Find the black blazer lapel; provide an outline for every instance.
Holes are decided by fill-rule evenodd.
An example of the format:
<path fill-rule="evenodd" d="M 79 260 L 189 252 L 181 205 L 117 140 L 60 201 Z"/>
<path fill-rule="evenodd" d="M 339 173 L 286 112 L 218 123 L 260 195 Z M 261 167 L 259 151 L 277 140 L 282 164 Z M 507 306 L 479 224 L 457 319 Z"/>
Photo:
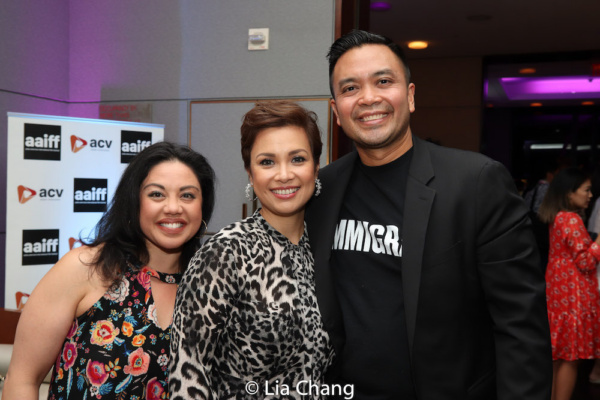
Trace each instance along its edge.
<path fill-rule="evenodd" d="M 409 346 L 411 357 L 414 341 L 422 263 L 428 223 L 432 205 L 435 195 L 435 190 L 426 186 L 434 176 L 430 155 L 425 143 L 413 136 L 413 147 L 414 151 L 411 162 L 406 190 L 403 230 L 402 261 L 402 274 L 405 312 Z"/>
<path fill-rule="evenodd" d="M 319 175 L 323 183 L 323 187 L 321 195 L 312 199 L 307 208 L 306 216 L 308 235 L 315 261 L 315 275 L 317 298 L 322 318 L 338 355 L 345 340 L 344 336 L 343 321 L 341 311 L 335 290 L 330 263 L 331 250 L 341 207 L 347 186 L 351 177 L 357 156 L 357 152 L 353 152 L 324 168 Z"/>

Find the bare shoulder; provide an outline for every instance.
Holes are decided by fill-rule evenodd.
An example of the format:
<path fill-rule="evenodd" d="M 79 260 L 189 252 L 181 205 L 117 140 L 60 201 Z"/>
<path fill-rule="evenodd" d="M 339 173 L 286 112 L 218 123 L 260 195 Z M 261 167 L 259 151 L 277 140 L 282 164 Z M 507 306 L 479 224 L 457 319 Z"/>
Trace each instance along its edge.
<path fill-rule="evenodd" d="M 106 289 L 106 285 L 95 271 L 94 264 L 93 264 L 99 249 L 98 247 L 81 246 L 70 251 L 61 258 L 50 270 L 39 283 L 34 292 L 41 291 L 45 292 L 46 296 L 54 294 L 69 300 L 77 305 L 90 303 L 84 299 L 99 297 Z"/>
<path fill-rule="evenodd" d="M 56 359 L 66 335 L 72 325 L 75 318 L 87 310 L 104 292 L 99 280 L 92 267 L 98 248 L 92 248 L 84 246 L 70 251 L 61 258 L 44 276 L 32 292 L 23 310 L 19 320 L 9 374 L 18 378 L 11 378 L 17 380 L 22 378 L 31 381 L 37 387 Z"/>
<path fill-rule="evenodd" d="M 85 281 L 90 279 L 94 279 L 93 264 L 99 249 L 95 247 L 82 246 L 71 250 L 60 259 L 52 268 L 49 272 L 48 275 L 52 274 L 61 279 L 66 279 L 71 282 L 76 281 Z"/>

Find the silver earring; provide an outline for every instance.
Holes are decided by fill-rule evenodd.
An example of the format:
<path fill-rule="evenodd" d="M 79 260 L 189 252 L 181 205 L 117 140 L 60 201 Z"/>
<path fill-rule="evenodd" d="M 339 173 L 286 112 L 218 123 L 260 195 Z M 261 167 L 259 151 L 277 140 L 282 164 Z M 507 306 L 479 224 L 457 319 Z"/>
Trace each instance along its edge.
<path fill-rule="evenodd" d="M 199 240 L 200 239 L 207 233 L 207 225 L 205 221 L 204 220 L 200 221 L 203 223 L 205 228 L 203 233 L 200 234 L 199 232 L 202 230 L 202 223 L 201 225 L 197 235 L 196 238 L 197 239 Z"/>
<path fill-rule="evenodd" d="M 316 178 L 315 181 L 315 189 L 314 196 L 316 197 L 320 195 L 322 187 L 322 184 L 319 178 Z"/>
<path fill-rule="evenodd" d="M 245 197 L 249 200 L 247 201 L 252 201 L 252 184 L 250 183 L 248 183 L 245 188 Z"/>

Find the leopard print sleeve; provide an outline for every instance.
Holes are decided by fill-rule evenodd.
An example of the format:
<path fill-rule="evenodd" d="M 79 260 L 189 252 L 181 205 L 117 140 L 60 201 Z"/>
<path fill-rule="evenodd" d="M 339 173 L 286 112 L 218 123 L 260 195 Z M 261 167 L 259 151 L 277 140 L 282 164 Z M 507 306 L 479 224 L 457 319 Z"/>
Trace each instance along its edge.
<path fill-rule="evenodd" d="M 219 349 L 217 345 L 219 337 L 228 319 L 240 285 L 237 268 L 241 265 L 239 244 L 235 237 L 226 238 L 219 233 L 211 238 L 196 254 L 190 262 L 178 290 L 173 322 L 171 344 L 171 355 L 169 385 L 172 399 L 218 399 L 210 373 L 211 360 Z"/>
<path fill-rule="evenodd" d="M 324 381 L 324 372 L 331 363 L 333 352 L 319 312 L 315 293 L 313 260 L 307 236 L 303 235 L 299 244 L 294 244 L 268 224 L 257 210 L 253 216 L 224 228 L 210 239 L 192 260 L 178 290 L 172 331 L 170 388 L 172 400 L 181 399 L 255 400 L 270 399 L 321 399 L 321 393 L 305 394 L 304 389 L 307 383 L 314 389 Z M 291 389 L 287 395 L 273 394 L 271 389 L 278 385 Z"/>

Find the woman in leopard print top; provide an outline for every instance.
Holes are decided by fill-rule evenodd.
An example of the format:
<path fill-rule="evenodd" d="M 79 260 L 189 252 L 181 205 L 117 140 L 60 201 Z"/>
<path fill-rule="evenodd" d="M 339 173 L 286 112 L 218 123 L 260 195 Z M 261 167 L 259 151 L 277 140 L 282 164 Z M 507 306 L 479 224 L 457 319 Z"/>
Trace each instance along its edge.
<path fill-rule="evenodd" d="M 170 379 L 171 399 L 260 399 L 264 398 L 321 399 L 327 391 L 323 382 L 325 370 L 332 362 L 333 350 L 322 322 L 316 299 L 313 260 L 304 224 L 304 207 L 314 192 L 322 144 L 315 114 L 290 101 L 260 102 L 246 114 L 242 127 L 242 154 L 249 179 L 262 206 L 253 216 L 224 228 L 209 240 L 192 260 L 178 291 L 172 335 Z"/>

